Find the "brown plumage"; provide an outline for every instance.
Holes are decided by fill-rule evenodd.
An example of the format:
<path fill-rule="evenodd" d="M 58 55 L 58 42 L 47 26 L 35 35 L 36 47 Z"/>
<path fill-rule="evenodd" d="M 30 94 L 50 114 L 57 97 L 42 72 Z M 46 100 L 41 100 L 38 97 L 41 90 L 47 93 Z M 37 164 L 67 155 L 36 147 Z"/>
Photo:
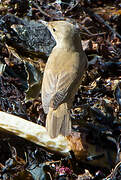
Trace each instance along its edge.
<path fill-rule="evenodd" d="M 42 85 L 42 102 L 44 111 L 47 115 L 46 122 L 46 127 L 50 137 L 54 138 L 58 136 L 58 134 L 61 134 L 65 136 L 69 135 L 71 131 L 70 109 L 72 106 L 75 94 L 76 93 L 81 82 L 81 79 L 83 74 L 87 67 L 88 62 L 85 54 L 82 48 L 79 30 L 72 24 L 68 22 L 64 21 L 52 21 L 54 22 L 49 22 L 47 26 L 52 34 L 56 41 L 56 45 L 53 49 L 49 57 L 45 68 Z"/>

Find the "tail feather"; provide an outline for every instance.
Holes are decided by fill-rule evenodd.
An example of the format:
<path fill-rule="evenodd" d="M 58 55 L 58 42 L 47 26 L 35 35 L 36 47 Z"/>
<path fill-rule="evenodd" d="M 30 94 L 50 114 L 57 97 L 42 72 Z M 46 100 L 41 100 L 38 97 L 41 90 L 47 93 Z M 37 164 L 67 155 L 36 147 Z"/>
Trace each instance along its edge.
<path fill-rule="evenodd" d="M 67 108 L 67 103 L 64 103 L 60 105 L 59 106 L 56 110 L 53 110 L 53 108 L 49 107 L 49 111 L 46 119 L 46 126 L 48 133 L 49 134 L 51 138 L 55 138 L 56 137 L 60 134 L 65 135 L 63 136 L 67 136 L 71 131 L 71 125 L 70 114 Z"/>

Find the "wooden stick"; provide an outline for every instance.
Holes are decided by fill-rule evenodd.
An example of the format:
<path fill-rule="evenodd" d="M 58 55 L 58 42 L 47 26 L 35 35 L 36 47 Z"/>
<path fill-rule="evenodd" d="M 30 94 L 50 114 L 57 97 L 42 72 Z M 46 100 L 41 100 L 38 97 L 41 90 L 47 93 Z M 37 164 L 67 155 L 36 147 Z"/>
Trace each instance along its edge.
<path fill-rule="evenodd" d="M 56 138 L 52 139 L 49 137 L 45 127 L 44 129 L 44 127 L 29 121 L 14 115 L 9 114 L 5 112 L 1 112 L 0 110 L 0 130 L 6 131 L 6 130 L 18 136 L 35 143 L 36 144 L 45 147 L 50 150 L 55 151 L 57 151 L 65 155 L 68 155 L 70 150 L 69 142 L 66 137 L 60 135 Z"/>
<path fill-rule="evenodd" d="M 48 150 L 53 151 L 62 155 L 66 156 L 70 155 L 70 151 L 73 151 L 75 156 L 78 160 L 80 159 L 81 161 L 85 163 L 85 162 L 92 165 L 98 165 L 96 166 L 111 168 L 108 166 L 110 166 L 109 162 L 107 160 L 107 151 L 104 149 L 100 147 L 99 152 L 96 147 L 96 146 L 89 144 L 82 138 L 84 137 L 78 137 L 76 133 L 76 137 L 74 134 L 67 137 L 60 135 L 56 138 L 50 138 L 47 132 L 45 127 L 19 117 L 14 115 L 9 114 L 5 112 L 0 111 L 0 131 L 4 131 L 5 132 L 7 131 L 13 134 L 23 138 L 32 142 L 36 144 L 46 148 Z M 104 153 L 104 157 L 102 157 L 101 159 L 97 159 L 90 161 L 86 161 L 87 157 L 92 156 L 101 155 L 99 154 Z M 113 161 L 115 157 L 115 155 L 113 155 Z"/>

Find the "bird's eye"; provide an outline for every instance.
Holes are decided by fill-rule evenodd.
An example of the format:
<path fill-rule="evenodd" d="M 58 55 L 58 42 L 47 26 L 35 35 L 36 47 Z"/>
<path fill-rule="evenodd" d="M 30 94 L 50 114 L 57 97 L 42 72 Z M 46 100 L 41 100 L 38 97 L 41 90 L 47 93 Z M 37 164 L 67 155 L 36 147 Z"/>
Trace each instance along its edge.
<path fill-rule="evenodd" d="M 53 29 L 54 33 L 56 30 L 54 27 Z"/>

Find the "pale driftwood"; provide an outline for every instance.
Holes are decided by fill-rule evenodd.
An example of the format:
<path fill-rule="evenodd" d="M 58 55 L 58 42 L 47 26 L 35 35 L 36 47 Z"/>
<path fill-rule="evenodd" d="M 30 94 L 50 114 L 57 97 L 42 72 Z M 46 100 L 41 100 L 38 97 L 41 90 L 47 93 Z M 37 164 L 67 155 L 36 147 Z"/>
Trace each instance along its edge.
<path fill-rule="evenodd" d="M 82 160 L 80 161 L 88 163 L 92 165 L 96 165 L 102 167 L 110 168 L 109 165 L 110 165 L 107 159 L 107 152 L 106 150 L 101 148 L 101 146 L 99 150 L 96 148 L 96 146 L 89 144 L 82 138 L 77 136 L 78 135 L 74 136 L 74 134 L 67 137 L 60 135 L 56 138 L 53 139 L 49 137 L 45 127 L 44 129 L 44 127 L 24 119 L 14 115 L 9 114 L 5 112 L 1 112 L 0 110 L 0 131 L 7 131 L 34 143 L 43 147 L 44 147 L 49 150 L 54 151 L 61 154 L 66 156 L 70 154 L 70 151 L 73 151 L 75 155 L 76 158 Z M 87 157 L 91 155 L 91 156 L 100 154 L 103 153 L 104 153 L 104 157 L 103 158 L 92 161 L 88 161 L 90 162 L 85 161 Z M 114 152 L 109 152 L 113 155 L 112 156 L 113 161 L 115 158 L 115 154 Z"/>
<path fill-rule="evenodd" d="M 17 116 L 9 114 L 5 112 L 1 112 L 0 110 L 0 129 L 3 130 L 8 131 L 18 136 L 35 143 L 38 145 L 45 147 L 50 150 L 59 152 L 63 154 L 68 155 L 70 150 L 69 142 L 65 136 L 60 135 L 56 138 L 52 139 L 48 136 L 48 134 L 45 127 L 44 129 L 44 127 L 34 123 L 26 120 Z"/>

